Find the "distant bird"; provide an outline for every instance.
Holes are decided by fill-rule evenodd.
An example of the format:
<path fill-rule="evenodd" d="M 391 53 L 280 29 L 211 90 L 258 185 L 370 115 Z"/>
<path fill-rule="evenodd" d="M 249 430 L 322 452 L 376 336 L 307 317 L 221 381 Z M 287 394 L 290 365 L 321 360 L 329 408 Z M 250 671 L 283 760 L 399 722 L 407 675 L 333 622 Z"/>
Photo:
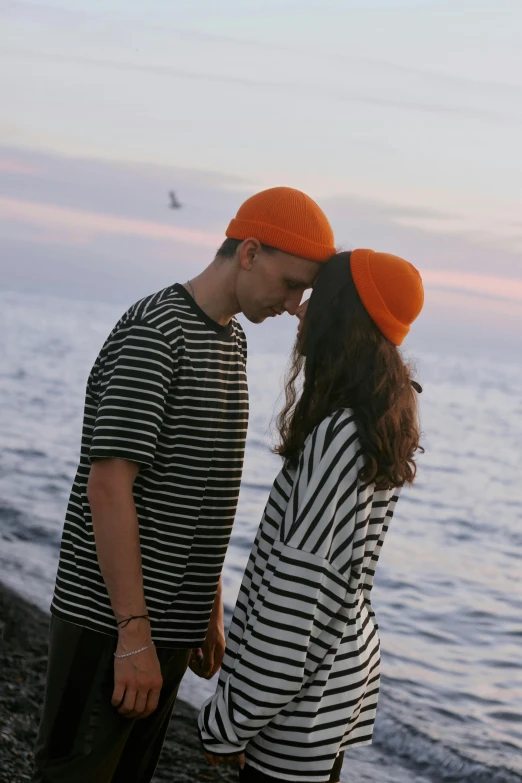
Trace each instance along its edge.
<path fill-rule="evenodd" d="M 170 208 L 173 209 L 179 209 L 183 206 L 179 201 L 176 196 L 176 194 L 173 190 L 169 192 L 170 204 Z"/>

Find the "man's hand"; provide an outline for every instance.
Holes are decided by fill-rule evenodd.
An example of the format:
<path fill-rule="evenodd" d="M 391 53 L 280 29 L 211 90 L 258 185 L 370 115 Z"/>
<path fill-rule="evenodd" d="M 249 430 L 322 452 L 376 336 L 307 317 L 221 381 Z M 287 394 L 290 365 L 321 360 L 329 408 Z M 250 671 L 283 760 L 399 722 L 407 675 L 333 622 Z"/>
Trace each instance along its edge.
<path fill-rule="evenodd" d="M 147 718 L 157 707 L 162 685 L 162 678 L 159 660 L 154 646 L 134 655 L 124 658 L 114 658 L 114 688 L 111 702 L 113 706 L 117 708 L 119 713 L 128 718 Z M 121 631 L 116 651 L 117 654 L 124 654 L 144 647 L 150 643 L 150 627 L 145 634 L 144 628 L 139 626 L 143 621 L 132 621 L 136 627 L 132 628 L 130 624 L 128 633 Z"/>
<path fill-rule="evenodd" d="M 221 667 L 226 645 L 223 626 L 211 624 L 208 629 L 205 641 L 203 648 L 193 648 L 189 664 L 190 669 L 198 676 L 207 679 L 211 679 Z"/>
<path fill-rule="evenodd" d="M 211 754 L 206 752 L 205 757 L 209 765 L 214 767 L 223 764 L 238 764 L 241 770 L 244 768 L 246 762 L 244 753 L 233 756 L 223 756 Z"/>

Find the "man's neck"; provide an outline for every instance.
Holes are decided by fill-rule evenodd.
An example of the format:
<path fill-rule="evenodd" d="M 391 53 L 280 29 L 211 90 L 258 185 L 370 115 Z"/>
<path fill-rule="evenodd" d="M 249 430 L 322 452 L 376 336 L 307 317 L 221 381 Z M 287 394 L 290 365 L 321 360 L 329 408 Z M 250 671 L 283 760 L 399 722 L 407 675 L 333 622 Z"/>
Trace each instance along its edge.
<path fill-rule="evenodd" d="M 191 286 L 184 284 L 191 295 L 195 296 L 195 300 L 198 305 L 208 316 L 221 325 L 227 325 L 230 321 L 240 310 L 235 294 L 235 286 L 236 272 L 232 259 L 230 262 L 222 261 L 214 261 L 200 274 L 190 279 Z"/>

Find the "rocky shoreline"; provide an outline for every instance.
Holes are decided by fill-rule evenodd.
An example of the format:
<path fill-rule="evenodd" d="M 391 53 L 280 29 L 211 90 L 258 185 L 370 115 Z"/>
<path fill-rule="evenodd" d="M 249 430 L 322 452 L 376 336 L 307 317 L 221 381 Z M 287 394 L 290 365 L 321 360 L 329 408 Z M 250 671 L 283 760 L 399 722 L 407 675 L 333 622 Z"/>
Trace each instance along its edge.
<path fill-rule="evenodd" d="M 47 660 L 47 642 L 49 617 L 4 586 L 0 585 L 0 783 L 29 783 L 32 771 L 32 751 L 35 741 L 44 689 Z M 237 772 L 229 768 L 210 768 L 203 757 L 196 729 L 196 710 L 189 705 L 178 700 L 153 783 L 231 783 L 237 780 Z"/>

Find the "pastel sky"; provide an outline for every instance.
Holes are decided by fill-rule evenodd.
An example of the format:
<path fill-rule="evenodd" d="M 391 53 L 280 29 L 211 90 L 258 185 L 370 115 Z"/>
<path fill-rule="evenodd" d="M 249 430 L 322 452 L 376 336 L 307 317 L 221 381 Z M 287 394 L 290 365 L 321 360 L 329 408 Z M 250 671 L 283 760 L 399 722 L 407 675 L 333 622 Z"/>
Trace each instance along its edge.
<path fill-rule="evenodd" d="M 427 294 L 424 334 L 446 345 L 460 335 L 467 343 L 522 345 L 522 46 L 522 6 L 518 0 L 231 0 L 149 0 L 145 3 L 120 0 L 0 1 L 0 238 L 1 288 L 126 302 L 195 271 L 209 261 L 240 201 L 257 189 L 281 183 L 303 188 L 319 202 L 331 219 L 339 247 L 371 246 L 404 255 L 423 271 Z M 174 213 L 167 207 L 167 191 L 173 187 L 185 208 Z"/>

